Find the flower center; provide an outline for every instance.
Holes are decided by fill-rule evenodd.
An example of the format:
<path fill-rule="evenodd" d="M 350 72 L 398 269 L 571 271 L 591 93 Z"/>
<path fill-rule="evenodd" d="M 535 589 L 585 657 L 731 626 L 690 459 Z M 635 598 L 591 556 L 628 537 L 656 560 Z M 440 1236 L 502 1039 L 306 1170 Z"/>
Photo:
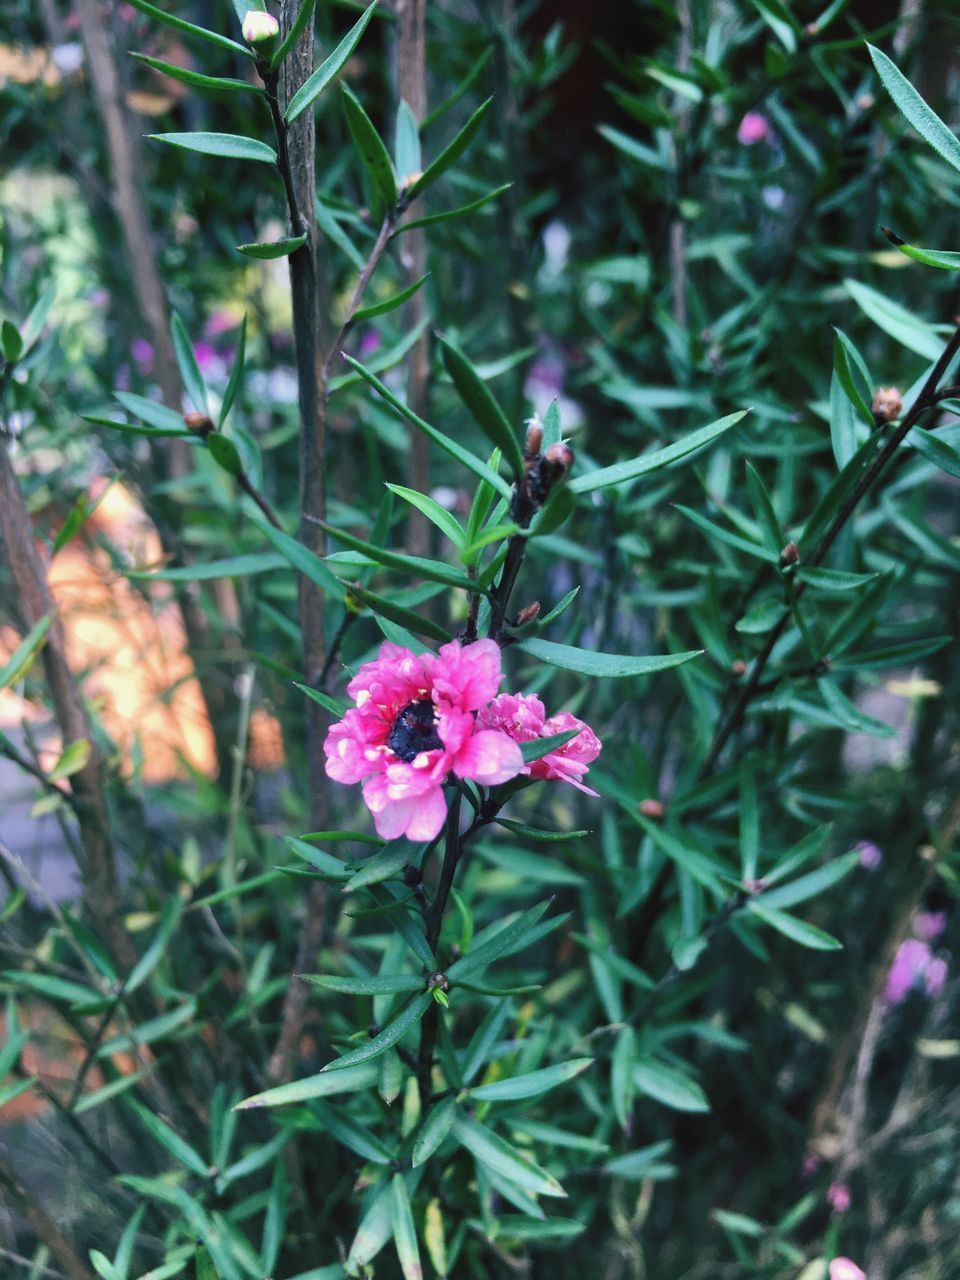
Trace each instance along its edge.
<path fill-rule="evenodd" d="M 399 713 L 387 737 L 387 746 L 403 761 L 410 762 L 422 752 L 443 748 L 443 744 L 437 733 L 434 703 L 428 700 L 410 702 Z"/>

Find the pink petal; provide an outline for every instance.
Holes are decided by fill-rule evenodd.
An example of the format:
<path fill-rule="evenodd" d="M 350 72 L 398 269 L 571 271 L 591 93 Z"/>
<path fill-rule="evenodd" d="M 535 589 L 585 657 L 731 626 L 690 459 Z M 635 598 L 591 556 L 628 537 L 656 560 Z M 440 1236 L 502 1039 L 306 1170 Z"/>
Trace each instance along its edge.
<path fill-rule="evenodd" d="M 445 702 L 464 711 L 478 710 L 495 697 L 502 679 L 501 654 L 499 646 L 493 640 L 485 639 L 463 646 L 456 640 L 441 647 L 432 670 L 434 700 L 440 703 Z"/>
<path fill-rule="evenodd" d="M 484 785 L 492 785 L 504 782 L 518 775 L 525 767 L 519 746 L 504 733 L 494 730 L 481 730 L 475 732 L 453 762 L 453 770 L 459 777 L 472 779 Z"/>

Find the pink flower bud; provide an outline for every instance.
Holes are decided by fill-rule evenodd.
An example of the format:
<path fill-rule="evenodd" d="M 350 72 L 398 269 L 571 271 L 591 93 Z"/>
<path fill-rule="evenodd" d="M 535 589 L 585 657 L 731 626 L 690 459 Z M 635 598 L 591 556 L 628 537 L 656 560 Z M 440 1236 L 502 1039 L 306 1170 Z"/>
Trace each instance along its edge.
<path fill-rule="evenodd" d="M 263 10 L 251 9 L 243 20 L 242 29 L 243 38 L 249 45 L 256 45 L 271 41 L 279 35 L 280 28 L 277 19 Z"/>
<path fill-rule="evenodd" d="M 851 1194 L 849 1188 L 845 1183 L 833 1182 L 827 1190 L 827 1201 L 836 1214 L 843 1214 L 849 1211 L 852 1201 Z"/>
<path fill-rule="evenodd" d="M 829 1280 L 867 1280 L 866 1273 L 850 1259 L 846 1257 L 836 1257 L 829 1263 Z"/>
<path fill-rule="evenodd" d="M 767 118 L 762 113 L 750 111 L 745 114 L 738 127 L 737 138 L 741 144 L 749 146 L 769 140 L 772 132 Z"/>

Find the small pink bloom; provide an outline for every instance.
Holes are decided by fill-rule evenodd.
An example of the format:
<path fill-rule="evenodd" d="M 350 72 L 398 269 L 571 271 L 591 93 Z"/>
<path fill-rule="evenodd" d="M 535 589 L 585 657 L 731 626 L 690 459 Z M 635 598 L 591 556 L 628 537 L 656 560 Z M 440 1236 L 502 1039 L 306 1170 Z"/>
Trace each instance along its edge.
<path fill-rule="evenodd" d="M 849 1188 L 845 1183 L 835 1182 L 829 1186 L 827 1193 L 827 1200 L 834 1212 L 841 1214 L 848 1212 L 851 1206 L 852 1200 Z"/>
<path fill-rule="evenodd" d="M 143 338 L 135 338 L 131 345 L 131 352 L 140 372 L 146 374 L 152 371 L 154 359 L 154 350 L 152 345 Z"/>
<path fill-rule="evenodd" d="M 883 860 L 882 850 L 872 841 L 862 840 L 854 847 L 859 856 L 860 865 L 865 869 L 873 871 L 879 868 Z"/>
<path fill-rule="evenodd" d="M 331 779 L 347 784 L 362 783 L 364 799 L 373 816 L 378 834 L 389 840 L 403 835 L 414 841 L 431 841 L 442 830 L 447 810 L 442 788 L 449 773 L 492 786 L 516 776 L 524 767 L 518 745 L 505 732 L 481 726 L 475 713 L 495 696 L 502 678 L 500 648 L 490 639 L 464 646 L 453 640 L 436 654 L 421 654 L 384 642 L 375 661 L 363 665 L 347 687 L 356 704 L 329 731 L 325 740 L 326 772 Z"/>
<path fill-rule="evenodd" d="M 232 311 L 223 307 L 214 311 L 208 318 L 204 327 L 204 334 L 211 339 L 238 328 L 240 321 Z"/>
<path fill-rule="evenodd" d="M 361 357 L 369 357 L 382 347 L 382 339 L 379 333 L 374 329 L 366 329 L 362 336 L 360 343 L 360 353 Z"/>
<path fill-rule="evenodd" d="M 544 704 L 535 695 L 503 694 L 496 698 L 478 717 L 478 722 L 503 731 L 519 744 L 573 730 L 579 730 L 576 736 L 558 748 L 523 768 L 522 772 L 534 778 L 566 781 L 590 795 L 599 794 L 579 781 L 588 771 L 588 766 L 600 753 L 601 743 L 589 726 L 569 713 L 563 712 L 546 719 Z"/>
<path fill-rule="evenodd" d="M 948 974 L 948 968 L 946 960 L 940 957 L 934 957 L 929 961 L 924 978 L 926 992 L 929 998 L 933 999 L 939 996 L 944 988 Z"/>
<path fill-rule="evenodd" d="M 929 912 L 919 912 L 914 916 L 913 927 L 914 933 L 916 937 L 926 942 L 933 942 L 943 933 L 946 928 L 948 921 L 947 913 L 943 911 L 931 911 Z"/>
<path fill-rule="evenodd" d="M 194 353 L 199 367 L 202 373 L 208 371 L 218 358 L 214 347 L 207 342 L 199 341 L 194 346 Z"/>
<path fill-rule="evenodd" d="M 738 128 L 737 139 L 743 145 L 749 146 L 766 141 L 771 137 L 771 129 L 767 119 L 762 113 L 750 111 L 746 113 L 742 119 Z"/>
<path fill-rule="evenodd" d="M 910 938 L 900 944 L 886 980 L 885 993 L 887 999 L 892 1003 L 900 1003 L 919 984 L 926 974 L 932 959 L 931 950 L 927 942 Z"/>
<path fill-rule="evenodd" d="M 808 1152 L 804 1158 L 802 1169 L 802 1175 L 805 1181 L 811 1179 L 818 1171 L 821 1164 L 821 1159 L 815 1152 Z"/>
<path fill-rule="evenodd" d="M 865 1272 L 850 1259 L 846 1257 L 836 1257 L 829 1263 L 829 1280 L 868 1280 Z"/>

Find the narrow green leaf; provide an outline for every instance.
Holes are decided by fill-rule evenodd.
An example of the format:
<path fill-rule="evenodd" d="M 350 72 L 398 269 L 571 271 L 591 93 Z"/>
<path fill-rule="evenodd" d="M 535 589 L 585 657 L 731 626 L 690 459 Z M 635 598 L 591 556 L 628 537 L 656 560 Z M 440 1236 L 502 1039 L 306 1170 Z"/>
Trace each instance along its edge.
<path fill-rule="evenodd" d="M 429 1158 L 442 1144 L 451 1130 L 457 1112 L 456 1101 L 451 1095 L 431 1106 L 413 1144 L 412 1157 L 412 1166 L 416 1167 L 426 1162 Z"/>
<path fill-rule="evenodd" d="M 930 325 L 916 317 L 905 308 L 868 286 L 856 280 L 846 279 L 843 283 L 847 291 L 865 314 L 885 332 L 903 346 L 931 361 L 938 360 L 946 344 L 935 332 Z"/>
<path fill-rule="evenodd" d="M 886 54 L 868 43 L 867 48 L 879 76 L 898 109 L 912 126 L 937 153 L 960 173 L 960 141 L 925 101 Z"/>
<path fill-rule="evenodd" d="M 238 448 L 232 439 L 219 432 L 210 432 L 206 437 L 206 443 L 210 453 L 216 463 L 230 475 L 235 477 L 243 474 L 244 469 L 242 459 Z"/>
<path fill-rule="evenodd" d="M 265 143 L 245 136 L 203 131 L 197 132 L 180 132 L 146 135 L 149 139 L 200 153 L 219 157 L 275 164 L 277 160 L 277 153 Z"/>
<path fill-rule="evenodd" d="M 229 50 L 252 60 L 255 56 L 248 47 L 224 36 L 177 17 L 143 0 L 130 0 L 133 7 L 148 16 L 186 35 Z"/>
<path fill-rule="evenodd" d="M 420 1260 L 418 1244 L 409 1197 L 403 1175 L 395 1172 L 392 1179 L 391 1188 L 392 1205 L 391 1207 L 393 1236 L 404 1280 L 422 1280 L 423 1272 Z"/>
<path fill-rule="evenodd" d="M 553 666 L 598 678 L 624 678 L 651 674 L 678 666 L 700 656 L 705 651 L 701 650 L 651 657 L 637 657 L 629 655 L 601 654 L 536 638 L 519 640 L 514 647 Z"/>
<path fill-rule="evenodd" d="M 378 1073 L 374 1063 L 365 1062 L 354 1067 L 322 1073 L 268 1090 L 245 1099 L 235 1105 L 232 1110 L 239 1111 L 263 1107 L 283 1106 L 342 1093 L 356 1092 L 375 1085 Z"/>
<path fill-rule="evenodd" d="M 472 1087 L 466 1091 L 472 1099 L 487 1101 L 515 1101 L 539 1096 L 576 1077 L 592 1065 L 594 1058 L 579 1058 L 521 1075 L 502 1079 L 489 1084 Z"/>
<path fill-rule="evenodd" d="M 208 1178 L 211 1171 L 209 1166 L 199 1153 L 184 1140 L 165 1122 L 136 1100 L 127 1098 L 127 1104 L 138 1117 L 157 1143 L 161 1146 L 181 1164 L 202 1178 Z"/>
<path fill-rule="evenodd" d="M 207 389 L 197 361 L 193 346 L 182 319 L 177 312 L 173 312 L 171 319 L 171 333 L 175 354 L 186 393 L 196 410 L 209 415 L 209 407 Z"/>
<path fill-rule="evenodd" d="M 15 363 L 21 356 L 24 344 L 19 329 L 11 320 L 5 318 L 0 325 L 0 346 L 5 361 L 11 364 Z"/>
<path fill-rule="evenodd" d="M 451 377 L 461 398 L 471 415 L 495 447 L 500 448 L 516 479 L 521 479 L 524 473 L 523 453 L 517 434 L 490 391 L 466 356 L 451 342 L 440 335 L 439 340 L 444 366 Z"/>
<path fill-rule="evenodd" d="M 56 283 L 51 283 L 42 292 L 25 320 L 20 326 L 19 333 L 22 341 L 21 358 L 27 355 L 41 335 L 56 296 L 57 288 Z"/>
<path fill-rule="evenodd" d="M 486 941 L 475 939 L 473 948 L 465 955 L 456 960 L 446 971 L 447 977 L 452 980 L 466 977 L 479 972 L 497 959 L 518 948 L 531 932 L 550 905 L 552 899 L 547 899 L 522 913 Z"/>
<path fill-rule="evenodd" d="M 398 226 L 395 235 L 417 228 L 432 226 L 468 215 L 480 209 L 496 199 L 512 186 L 512 183 L 505 183 L 488 192 L 483 196 L 452 209 L 408 221 L 404 221 Z"/>
<path fill-rule="evenodd" d="M 52 610 L 35 624 L 23 639 L 0 670 L 0 689 L 5 689 L 20 681 L 25 675 L 42 648 L 46 635 L 56 616 L 56 610 Z"/>
<path fill-rule="evenodd" d="M 175 80 L 197 88 L 216 92 L 221 91 L 260 92 L 255 85 L 247 81 L 228 77 L 216 77 L 203 74 L 186 67 L 162 61 L 133 51 L 130 55 L 147 66 Z"/>
<path fill-rule="evenodd" d="M 923 264 L 950 271 L 960 271 L 960 252 L 928 249 L 912 245 L 903 240 L 888 228 L 884 227 L 883 230 L 888 240 L 904 255 Z"/>
<path fill-rule="evenodd" d="M 339 601 L 343 598 L 344 589 L 340 581 L 321 558 L 302 544 L 299 540 L 276 528 L 263 518 L 251 513 L 251 518 L 265 536 L 298 572 Z"/>
<path fill-rule="evenodd" d="M 285 119 L 289 125 L 315 101 L 327 86 L 339 73 L 353 52 L 373 14 L 377 0 L 373 1 L 334 50 L 304 83 L 291 99 L 286 108 Z"/>
<path fill-rule="evenodd" d="M 413 844 L 404 839 L 399 839 L 391 842 L 363 862 L 344 887 L 344 892 L 352 892 L 369 885 L 381 883 L 387 879 L 399 879 L 405 866 L 418 863 L 424 846 Z"/>
<path fill-rule="evenodd" d="M 710 1110 L 709 1102 L 700 1086 L 679 1070 L 649 1056 L 642 1056 L 634 1068 L 634 1083 L 639 1093 L 650 1097 L 671 1109 L 687 1112 L 705 1112 Z"/>
<path fill-rule="evenodd" d="M 795 906 L 825 891 L 844 878 L 859 864 L 859 854 L 854 851 L 830 861 L 813 871 L 777 888 L 765 891 L 751 900 L 765 909 L 782 909 Z"/>
<path fill-rule="evenodd" d="M 348 126 L 362 162 L 388 209 L 394 209 L 397 199 L 396 178 L 387 148 L 360 102 L 344 83 L 341 89 Z"/>
<path fill-rule="evenodd" d="M 842 949 L 842 945 L 838 940 L 822 930 L 782 911 L 766 908 L 759 902 L 751 899 L 746 905 L 749 912 L 787 937 L 798 944 L 814 950 L 835 950 Z"/>
<path fill-rule="evenodd" d="M 428 617 L 407 609 L 384 597 L 370 591 L 356 583 L 344 583 L 350 594 L 364 603 L 375 613 L 390 620 L 416 634 L 427 636 L 442 644 L 450 641 L 451 637 L 448 630 Z"/>
<path fill-rule="evenodd" d="M 490 485 L 498 493 L 509 500 L 511 487 L 486 464 L 418 416 L 393 394 L 372 372 L 350 356 L 344 355 L 346 362 L 400 414 L 441 448 Z"/>
<path fill-rule="evenodd" d="M 914 427 L 907 438 L 919 454 L 949 475 L 960 478 L 960 451 L 949 445 L 932 432 L 919 427 Z"/>
<path fill-rule="evenodd" d="M 321 528 L 336 540 L 385 566 L 412 576 L 462 589 L 474 594 L 486 594 L 474 580 L 441 562 L 402 554 L 386 550 L 325 522 L 317 521 Z"/>
<path fill-rule="evenodd" d="M 427 279 L 430 273 L 428 272 L 399 292 L 379 302 L 371 304 L 354 312 L 351 318 L 351 325 L 366 321 L 396 309 L 412 297 L 421 287 Z"/>
<path fill-rule="evenodd" d="M 314 986 L 344 994 L 367 995 L 389 994 L 422 990 L 425 984 L 423 977 L 408 974 L 394 975 L 350 976 L 299 974 L 300 979 Z"/>
<path fill-rule="evenodd" d="M 322 1074 L 329 1073 L 336 1074 L 347 1068 L 363 1064 L 385 1052 L 394 1045 L 414 1026 L 420 1021 L 434 1000 L 431 991 L 425 991 L 411 1000 L 382 1030 L 357 1049 L 342 1055 L 330 1062 L 322 1070 Z"/>
<path fill-rule="evenodd" d="M 388 490 L 412 505 L 429 519 L 458 549 L 462 548 L 466 536 L 464 530 L 454 515 L 429 496 L 403 486 L 387 483 Z"/>
<path fill-rule="evenodd" d="M 667 466 L 707 446 L 743 419 L 750 410 L 744 410 L 729 415 L 694 431 L 669 446 L 630 461 L 615 464 L 587 474 L 579 476 L 569 482 L 569 487 L 573 493 L 588 493 L 613 485 L 635 480 L 640 476 Z"/>
<path fill-rule="evenodd" d="M 492 98 L 488 98 L 471 116 L 454 138 L 435 160 L 428 166 L 408 190 L 408 199 L 413 199 L 438 179 L 455 163 L 471 144 L 492 102 Z"/>
<path fill-rule="evenodd" d="M 611 1060 L 611 1097 L 617 1121 L 625 1132 L 630 1131 L 635 1092 L 633 1078 L 637 1057 L 637 1045 L 636 1034 L 631 1026 L 627 1025 L 619 1032 Z"/>
<path fill-rule="evenodd" d="M 289 562 L 279 554 L 264 552 L 239 555 L 225 559 L 162 570 L 128 570 L 125 575 L 133 580 L 167 582 L 187 582 L 216 580 L 229 577 L 245 578 L 284 567 Z"/>
<path fill-rule="evenodd" d="M 546 1196 L 563 1197 L 567 1194 L 554 1177 L 495 1133 L 474 1119 L 463 1115 L 457 1115 L 454 1120 L 452 1130 L 455 1137 L 484 1165 L 503 1178 L 532 1193 Z"/>
<path fill-rule="evenodd" d="M 397 112 L 395 136 L 394 161 L 401 187 L 405 187 L 420 175 L 422 168 L 421 148 L 418 121 L 408 103 L 401 98 Z"/>
<path fill-rule="evenodd" d="M 558 749 L 579 735 L 580 730 L 570 730 L 560 733 L 520 743 L 521 752 L 525 764 L 529 764 Z"/>
<path fill-rule="evenodd" d="M 247 256 L 263 260 L 271 260 L 289 256 L 304 245 L 307 241 L 307 235 L 303 234 L 298 236 L 288 237 L 272 242 L 245 243 L 236 246 L 237 251 Z"/>

